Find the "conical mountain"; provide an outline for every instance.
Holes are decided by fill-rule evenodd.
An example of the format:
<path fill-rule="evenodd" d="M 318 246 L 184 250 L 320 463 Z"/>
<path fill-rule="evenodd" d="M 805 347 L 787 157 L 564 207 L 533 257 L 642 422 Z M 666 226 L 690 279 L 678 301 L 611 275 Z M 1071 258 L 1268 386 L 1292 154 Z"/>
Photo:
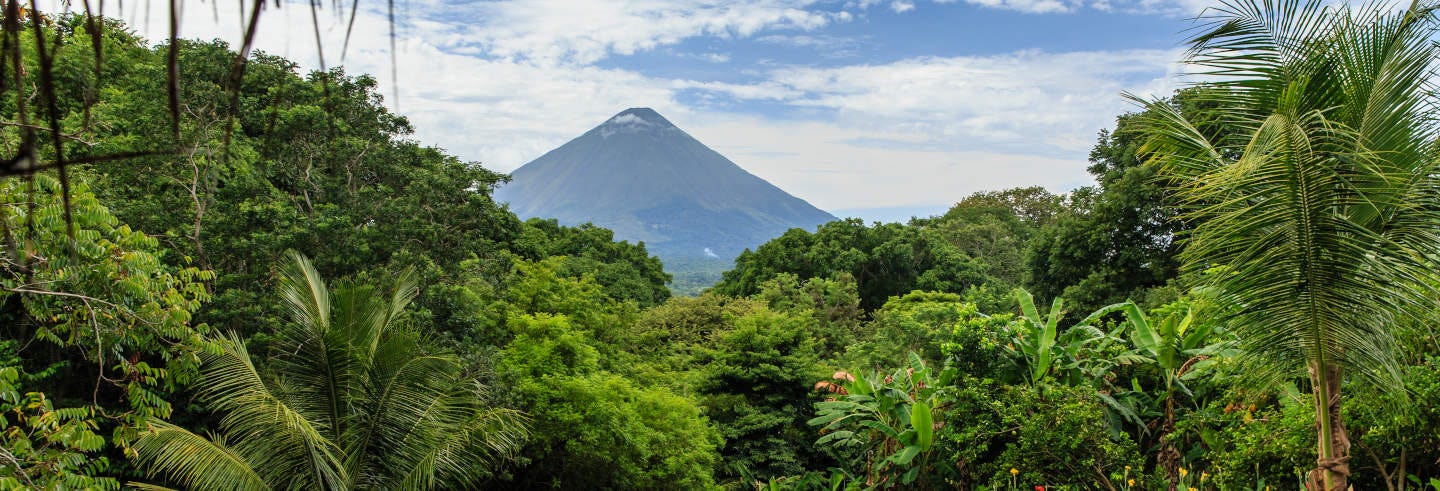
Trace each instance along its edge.
<path fill-rule="evenodd" d="M 582 135 L 512 172 L 512 181 L 497 191 L 496 197 L 523 218 L 537 217 L 558 219 L 563 224 L 590 223 L 613 230 L 617 239 L 645 242 L 650 250 L 664 258 L 732 258 L 745 248 L 753 248 L 793 227 L 810 229 L 835 217 L 746 171 L 680 129 L 650 108 L 631 108 L 620 113 Z"/>

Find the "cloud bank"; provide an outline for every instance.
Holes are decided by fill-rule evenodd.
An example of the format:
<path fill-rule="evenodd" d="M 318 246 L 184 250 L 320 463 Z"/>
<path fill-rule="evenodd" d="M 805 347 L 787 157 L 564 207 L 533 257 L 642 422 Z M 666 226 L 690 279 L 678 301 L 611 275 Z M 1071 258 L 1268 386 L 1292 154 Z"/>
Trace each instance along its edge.
<path fill-rule="evenodd" d="M 828 26 L 857 22 L 874 9 L 906 16 L 928 6 L 911 2 L 820 2 L 800 0 L 571 2 L 558 0 L 477 2 L 411 0 L 408 12 L 398 12 L 398 53 L 392 66 L 387 11 L 368 9 L 359 13 L 344 61 L 348 72 L 375 74 L 391 106 L 414 122 L 418 139 L 500 172 L 510 171 L 629 107 L 650 106 L 746 169 L 825 209 L 949 204 L 974 191 L 1028 184 L 1063 190 L 1088 183 L 1084 160 L 1097 132 L 1130 108 L 1121 91 L 1160 96 L 1174 90 L 1175 50 L 1053 51 L 1026 49 L 986 56 L 914 57 L 877 63 L 835 66 L 767 65 L 736 67 L 750 74 L 746 81 L 672 78 L 602 64 L 609 57 L 679 47 L 687 38 L 746 39 L 758 44 L 844 45 L 822 31 Z M 266 11 L 256 48 L 292 58 L 308 70 L 320 66 L 307 4 Z M 1095 9 L 1190 9 L 1188 3 L 1100 0 L 963 0 L 986 7 L 1040 13 Z M 239 22 L 233 7 L 213 15 L 208 6 L 185 13 L 182 36 L 239 40 Z M 332 10 L 320 15 L 325 60 L 339 61 L 345 21 Z M 692 56 L 720 66 L 733 63 L 729 56 L 706 51 Z M 164 28 L 139 27 L 158 40 Z"/>

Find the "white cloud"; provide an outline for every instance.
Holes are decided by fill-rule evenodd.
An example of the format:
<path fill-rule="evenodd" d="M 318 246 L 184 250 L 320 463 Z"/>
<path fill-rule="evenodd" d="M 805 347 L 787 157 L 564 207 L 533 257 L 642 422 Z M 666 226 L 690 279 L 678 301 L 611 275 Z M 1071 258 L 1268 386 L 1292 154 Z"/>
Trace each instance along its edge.
<path fill-rule="evenodd" d="M 718 53 L 705 53 L 698 56 L 702 59 L 714 63 L 727 63 L 731 58 L 728 54 Z"/>
<path fill-rule="evenodd" d="M 749 84 L 741 84 L 718 82 L 707 82 L 688 80 L 678 80 L 671 83 L 671 87 L 678 90 L 695 89 L 717 93 L 722 93 L 730 97 L 738 99 L 763 100 L 785 100 L 803 96 L 803 92 L 779 83 L 771 81 Z"/>
<path fill-rule="evenodd" d="M 1029 13 L 1057 13 L 1070 12 L 1081 6 L 1081 2 L 1072 0 L 964 0 L 968 3 L 985 7 L 1018 11 Z"/>
<path fill-rule="evenodd" d="M 880 133 L 839 122 L 817 121 L 774 121 L 752 116 L 696 113 L 691 121 L 678 121 L 688 132 L 751 172 L 797 196 L 827 210 L 951 204 L 975 191 L 1026 185 L 1041 185 L 1060 192 L 1090 182 L 1081 158 L 1057 158 L 989 151 L 923 147 L 885 148 L 855 143 L 859 140 L 872 137 L 904 139 L 910 136 L 904 131 Z"/>
<path fill-rule="evenodd" d="M 962 0 L 968 4 L 989 8 L 1017 11 L 1034 14 L 1050 14 L 1069 13 L 1087 9 L 1105 12 L 1115 12 L 1153 14 L 1176 16 L 1192 16 L 1198 14 L 1205 8 L 1215 4 L 1214 0 Z M 936 3 L 953 3 L 958 0 L 940 0 Z"/>
<path fill-rule="evenodd" d="M 568 0 L 511 0 L 465 4 L 467 12 L 457 17 L 444 10 L 431 14 L 447 16 L 446 39 L 456 45 L 477 45 L 490 56 L 551 64 L 563 62 L 591 63 L 612 54 L 630 54 L 676 43 L 694 36 L 747 37 L 763 30 L 778 29 L 811 30 L 848 17 L 809 9 L 812 0 L 746 0 L 742 1 L 676 0 L 596 1 L 577 2 Z"/>
<path fill-rule="evenodd" d="M 813 49 L 820 56 L 829 59 L 835 59 L 851 57 L 858 55 L 862 44 L 868 41 L 868 36 L 845 37 L 819 34 L 769 34 L 755 38 L 759 42 L 784 46 Z"/>
<path fill-rule="evenodd" d="M 650 106 L 669 116 L 688 112 L 674 101 L 671 82 L 628 71 L 580 65 L 549 66 L 506 59 L 490 59 L 442 49 L 445 33 L 412 18 L 402 30 L 393 67 L 387 33 L 390 25 L 384 12 L 363 11 L 356 19 L 345 65 L 348 74 L 370 73 L 378 80 L 387 104 L 409 118 L 416 128 L 416 140 L 443 148 L 463 159 L 482 162 L 488 168 L 506 172 L 567 141 L 627 107 Z M 319 66 L 309 8 L 304 5 L 286 4 L 283 8 L 264 12 L 254 48 L 293 59 L 306 71 Z M 207 7 L 186 12 L 181 37 L 218 38 L 238 45 L 240 28 L 234 8 L 220 10 L 218 20 Z M 319 18 L 326 61 L 334 66 L 338 61 L 346 27 L 333 11 L 321 11 Z M 136 28 L 158 42 L 164 38 L 164 27 Z M 392 67 L 397 76 L 400 96 L 397 104 L 391 75 Z"/>
<path fill-rule="evenodd" d="M 1030 147 L 1054 154 L 1083 152 L 1093 141 L 1093 133 L 1130 106 L 1118 96 L 1126 89 L 1144 95 L 1164 95 L 1173 90 L 1177 68 L 1171 64 L 1180 54 L 1170 50 L 1134 50 L 1113 52 L 1050 53 L 1035 51 L 980 57 L 918 58 L 881 65 L 862 65 L 833 68 L 789 68 L 773 71 L 768 81 L 748 86 L 694 84 L 690 87 L 711 88 L 733 97 L 777 100 L 796 106 L 820 108 L 833 111 L 836 119 L 854 128 L 885 132 L 899 130 L 911 135 L 911 143 L 942 143 L 969 148 Z"/>

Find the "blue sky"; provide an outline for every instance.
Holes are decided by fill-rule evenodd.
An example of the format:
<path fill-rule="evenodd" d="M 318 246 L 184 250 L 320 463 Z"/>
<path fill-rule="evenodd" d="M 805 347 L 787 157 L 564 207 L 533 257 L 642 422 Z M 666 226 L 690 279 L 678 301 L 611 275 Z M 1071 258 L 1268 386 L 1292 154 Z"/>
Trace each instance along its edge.
<path fill-rule="evenodd" d="M 1103 12 L 1085 9 L 1070 13 L 1043 15 L 982 7 L 958 2 L 947 4 L 922 3 L 902 13 L 883 8 L 864 9 L 847 21 L 833 22 L 811 30 L 781 29 L 749 36 L 696 36 L 663 48 L 610 57 L 600 61 L 598 66 L 639 71 L 658 76 L 736 81 L 756 76 L 756 72 L 732 69 L 738 67 L 761 69 L 770 66 L 836 67 L 857 64 L 882 64 L 920 57 L 941 57 L 1003 54 L 1025 49 L 1055 51 L 1117 50 L 1141 48 L 1164 49 L 1176 46 L 1177 33 L 1189 23 L 1169 15 Z"/>
<path fill-rule="evenodd" d="M 912 210 L 939 210 L 975 191 L 1036 184 L 1059 192 L 1090 183 L 1085 158 L 1098 132 L 1131 106 L 1120 94 L 1165 95 L 1181 85 L 1180 43 L 1205 0 L 838 0 L 662 0 L 606 1 L 522 0 L 506 1 L 402 0 L 397 79 L 392 81 L 384 2 L 366 2 L 344 61 L 348 71 L 375 73 L 392 108 L 414 121 L 417 139 L 506 173 L 630 107 L 649 106 L 741 166 L 823 209 L 875 218 L 899 217 Z M 290 57 L 309 69 L 318 66 L 308 6 L 290 3 L 264 14 L 258 48 Z M 184 15 L 182 36 L 238 40 L 238 19 L 232 5 L 216 16 L 209 4 L 185 3 L 204 7 Z M 337 61 L 344 27 L 336 11 L 322 11 L 320 19 L 327 62 Z M 164 30 L 136 17 L 137 28 L 158 39 Z"/>

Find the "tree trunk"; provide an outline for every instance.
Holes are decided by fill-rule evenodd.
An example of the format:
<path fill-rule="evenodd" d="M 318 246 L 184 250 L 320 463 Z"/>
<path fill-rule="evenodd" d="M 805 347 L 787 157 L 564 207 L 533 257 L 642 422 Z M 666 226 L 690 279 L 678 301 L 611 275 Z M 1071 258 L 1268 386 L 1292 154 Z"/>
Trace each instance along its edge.
<path fill-rule="evenodd" d="M 1180 480 L 1179 470 L 1181 462 L 1181 455 L 1168 437 L 1173 433 L 1175 420 L 1173 395 L 1167 395 L 1164 420 L 1160 432 L 1159 437 L 1161 444 L 1157 457 L 1157 462 L 1164 471 L 1168 482 L 1167 491 L 1177 491 Z"/>
<path fill-rule="evenodd" d="M 1348 489 L 1350 442 L 1342 421 L 1340 403 L 1342 373 L 1339 364 L 1322 362 L 1311 365 L 1311 375 L 1316 404 L 1318 443 L 1317 468 L 1308 473 L 1307 488 L 1311 490 L 1344 491 Z"/>

